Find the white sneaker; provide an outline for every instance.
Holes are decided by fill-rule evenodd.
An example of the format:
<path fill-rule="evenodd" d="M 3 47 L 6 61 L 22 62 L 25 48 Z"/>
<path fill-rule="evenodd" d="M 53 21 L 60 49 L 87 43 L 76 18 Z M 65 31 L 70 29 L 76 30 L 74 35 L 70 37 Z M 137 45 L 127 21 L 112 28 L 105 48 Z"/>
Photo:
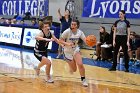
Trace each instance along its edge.
<path fill-rule="evenodd" d="M 54 79 L 53 81 L 52 77 L 51 75 L 49 81 L 47 76 L 45 80 L 47 83 L 54 83 Z"/>
<path fill-rule="evenodd" d="M 55 58 L 59 59 L 60 57 L 60 55 L 59 55 Z"/>
<path fill-rule="evenodd" d="M 88 84 L 86 79 L 83 79 L 82 84 L 84 87 L 88 87 Z"/>

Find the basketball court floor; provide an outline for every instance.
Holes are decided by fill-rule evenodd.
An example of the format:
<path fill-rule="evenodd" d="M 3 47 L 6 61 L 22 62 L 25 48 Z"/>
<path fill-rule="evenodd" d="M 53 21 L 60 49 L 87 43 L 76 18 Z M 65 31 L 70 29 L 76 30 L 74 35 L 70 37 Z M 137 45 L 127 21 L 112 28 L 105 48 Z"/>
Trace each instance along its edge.
<path fill-rule="evenodd" d="M 97 61 L 94 60 L 95 56 L 92 59 L 90 54 L 92 54 L 94 50 L 90 50 L 82 49 L 81 52 L 83 56 L 83 61 L 86 71 L 86 76 L 88 80 L 89 84 L 89 86 L 87 87 L 83 87 L 81 83 L 79 73 L 78 71 L 73 74 L 70 74 L 69 71 L 68 64 L 62 59 L 56 59 L 57 54 L 55 53 L 49 53 L 49 58 L 52 62 L 52 66 L 51 73 L 52 74 L 54 79 L 54 83 L 52 84 L 45 82 L 44 79 L 45 78 L 44 67 L 41 70 L 41 74 L 39 77 L 35 76 L 35 72 L 33 68 L 38 65 L 39 61 L 35 58 L 33 54 L 33 50 L 29 50 L 18 48 L 0 45 L 0 93 L 140 93 L 140 66 L 135 65 L 134 63 L 130 62 L 130 72 L 128 73 L 124 72 L 124 68 L 123 64 L 118 64 L 117 71 L 113 72 L 108 71 L 108 68 L 111 67 L 111 62 L 107 62 Z"/>

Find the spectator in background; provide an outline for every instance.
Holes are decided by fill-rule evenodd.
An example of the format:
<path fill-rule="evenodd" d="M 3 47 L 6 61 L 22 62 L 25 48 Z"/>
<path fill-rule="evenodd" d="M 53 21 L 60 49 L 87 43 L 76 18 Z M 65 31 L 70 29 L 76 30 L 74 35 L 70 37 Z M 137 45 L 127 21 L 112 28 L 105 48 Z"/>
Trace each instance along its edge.
<path fill-rule="evenodd" d="M 138 44 L 137 42 L 137 58 L 139 61 L 140 63 L 140 35 L 136 34 L 136 36 L 135 36 L 137 40 Z"/>
<path fill-rule="evenodd" d="M 30 12 L 26 12 L 24 17 L 22 18 L 25 20 L 30 20 L 31 18 L 31 13 Z"/>
<path fill-rule="evenodd" d="M 17 24 L 17 20 L 14 18 L 12 19 L 11 20 L 11 24 Z"/>
<path fill-rule="evenodd" d="M 31 23 L 32 23 L 31 26 L 38 26 L 37 21 L 36 23 L 36 18 L 32 18 Z"/>
<path fill-rule="evenodd" d="M 22 20 L 23 19 L 19 14 L 18 12 L 13 18 L 14 19 L 18 20 Z"/>
<path fill-rule="evenodd" d="M 39 19 L 38 22 L 39 26 L 41 23 L 42 25 L 43 19 Z"/>
<path fill-rule="evenodd" d="M 24 25 L 25 24 L 23 18 L 20 22 L 20 24 Z"/>
<path fill-rule="evenodd" d="M 14 15 L 13 19 L 16 19 L 19 15 L 19 13 L 16 13 L 18 14 Z"/>
<path fill-rule="evenodd" d="M 21 20 L 20 21 L 20 25 L 25 26 L 29 25 L 25 23 L 23 19 Z"/>
<path fill-rule="evenodd" d="M 110 47 L 110 51 L 111 51 L 109 55 L 109 57 L 112 61 L 113 57 L 113 52 L 112 54 L 113 48 L 113 40 L 114 28 L 114 23 L 111 27 L 110 36 L 110 45 L 111 43 Z"/>
<path fill-rule="evenodd" d="M 59 7 L 58 12 L 59 19 L 61 22 L 61 32 L 59 33 L 62 33 L 67 29 L 69 28 L 72 20 L 70 17 L 70 11 L 69 10 L 65 10 L 64 15 L 63 17 L 61 14 L 60 9 Z M 62 48 L 59 44 L 58 55 L 56 58 L 59 58 L 61 56 L 62 52 Z"/>
<path fill-rule="evenodd" d="M 11 24 L 11 19 L 6 19 L 5 22 L 5 24 Z"/>
<path fill-rule="evenodd" d="M 139 56 L 138 50 L 139 51 L 138 49 L 140 48 L 140 38 L 137 38 L 137 36 L 135 32 L 130 32 L 130 45 L 128 53 L 129 53 L 130 61 L 134 61 L 134 59 L 132 58 L 134 58 L 133 54 L 135 54 L 136 58 L 136 60 L 135 61 L 140 58 L 138 58 Z"/>
<path fill-rule="evenodd" d="M 107 57 L 104 56 L 106 56 L 105 51 L 106 51 L 103 47 L 101 50 L 101 45 L 106 44 L 110 44 L 110 36 L 108 32 L 106 32 L 105 27 L 102 26 L 101 25 L 99 30 L 100 32 L 100 40 L 101 41 L 97 42 L 96 47 L 96 53 L 97 57 L 96 61 L 101 60 L 102 57 L 103 62 L 104 61 L 107 60 Z M 101 58 L 101 52 L 103 53 L 102 56 Z"/>
<path fill-rule="evenodd" d="M 0 19 L 0 24 L 4 24 L 5 22 L 5 20 L 2 16 Z"/>

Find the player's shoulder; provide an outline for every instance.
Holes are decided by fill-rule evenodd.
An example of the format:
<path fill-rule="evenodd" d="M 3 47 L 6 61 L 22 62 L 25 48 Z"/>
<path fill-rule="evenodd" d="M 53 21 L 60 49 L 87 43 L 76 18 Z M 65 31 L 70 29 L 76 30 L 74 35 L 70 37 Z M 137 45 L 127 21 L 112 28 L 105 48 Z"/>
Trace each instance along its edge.
<path fill-rule="evenodd" d="M 123 20 L 127 23 L 131 23 L 127 20 Z"/>
<path fill-rule="evenodd" d="M 69 28 L 67 29 L 62 33 L 70 33 L 71 29 Z"/>
<path fill-rule="evenodd" d="M 78 34 L 79 33 L 83 33 L 83 31 L 79 29 L 77 29 Z"/>
<path fill-rule="evenodd" d="M 122 20 L 119 19 L 114 22 L 117 23 Z"/>
<path fill-rule="evenodd" d="M 43 36 L 43 32 L 41 30 L 38 34 L 39 36 Z"/>

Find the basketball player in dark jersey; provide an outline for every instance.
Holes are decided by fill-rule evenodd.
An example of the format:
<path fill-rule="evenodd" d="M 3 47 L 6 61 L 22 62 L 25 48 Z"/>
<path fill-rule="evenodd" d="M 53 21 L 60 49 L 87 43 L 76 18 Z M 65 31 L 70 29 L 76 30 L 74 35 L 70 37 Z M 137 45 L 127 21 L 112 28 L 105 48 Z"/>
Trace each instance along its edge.
<path fill-rule="evenodd" d="M 44 23 L 40 24 L 40 28 L 41 32 L 35 37 L 36 41 L 35 47 L 34 50 L 34 54 L 35 56 L 40 62 L 36 68 L 35 67 L 36 73 L 39 77 L 40 72 L 40 68 L 45 65 L 46 65 L 46 81 L 49 83 L 53 83 L 53 80 L 50 74 L 51 62 L 47 57 L 47 48 L 50 41 L 53 41 L 58 42 L 58 40 L 50 31 L 50 22 L 42 22 Z"/>

